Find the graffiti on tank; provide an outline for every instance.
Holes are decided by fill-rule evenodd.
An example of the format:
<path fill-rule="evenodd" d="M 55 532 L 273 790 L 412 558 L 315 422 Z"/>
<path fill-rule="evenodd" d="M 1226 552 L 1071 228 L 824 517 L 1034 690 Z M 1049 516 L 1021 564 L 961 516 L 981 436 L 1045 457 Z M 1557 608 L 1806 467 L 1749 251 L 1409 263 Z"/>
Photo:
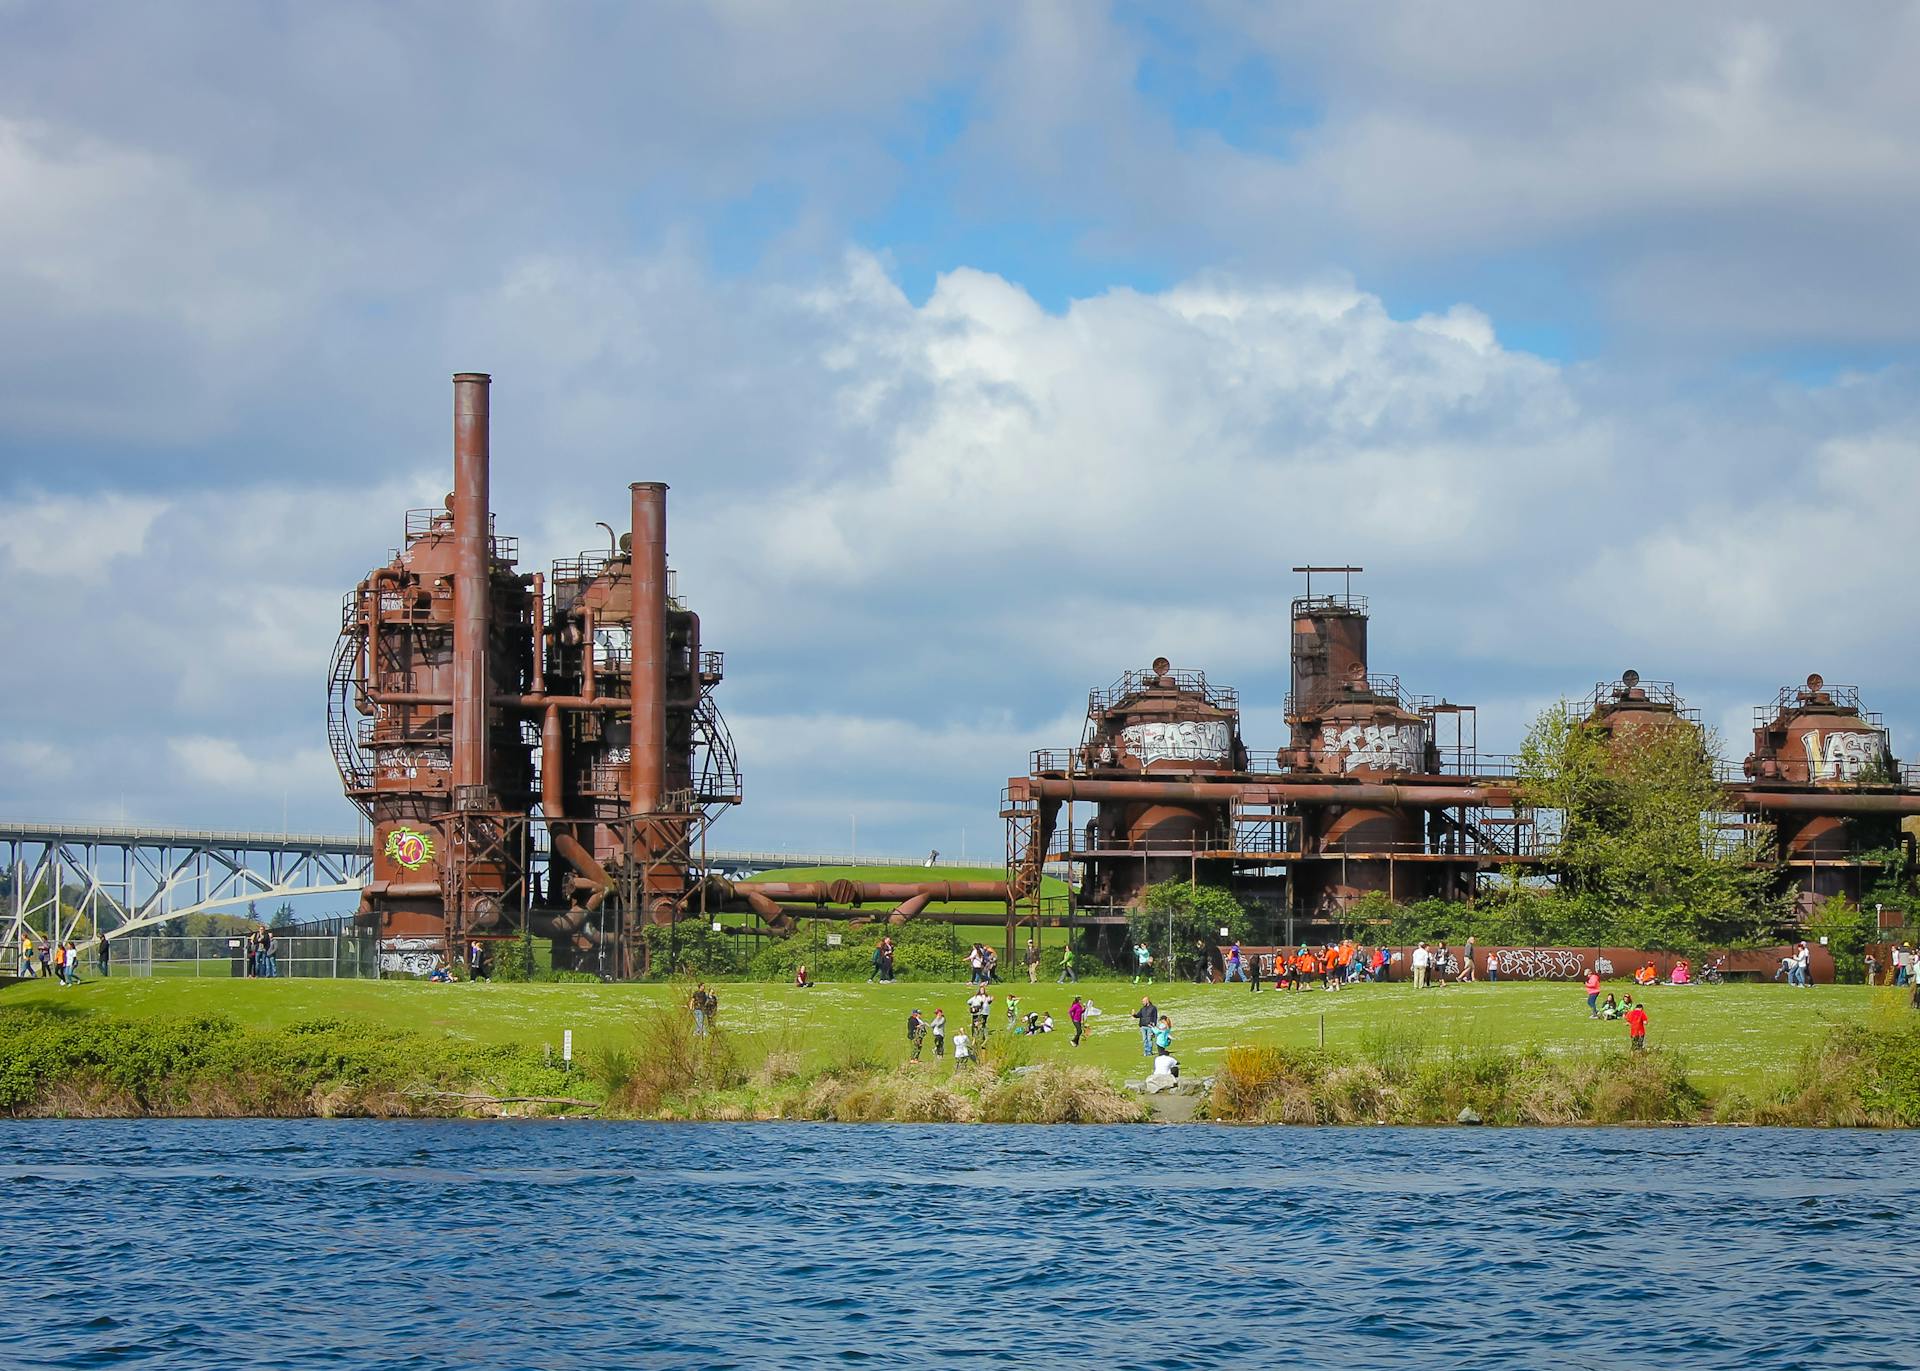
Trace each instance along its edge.
<path fill-rule="evenodd" d="M 1516 948 L 1497 950 L 1500 975 L 1504 979 L 1538 980 L 1547 979 L 1578 979 L 1584 976 L 1587 964 L 1585 957 L 1578 951 L 1566 949 Z"/>
<path fill-rule="evenodd" d="M 1187 760 L 1226 761 L 1231 750 L 1231 728 L 1225 720 L 1133 724 L 1123 728 L 1120 735 L 1125 750 L 1143 765 L 1168 759 Z"/>
<path fill-rule="evenodd" d="M 1855 780 L 1877 770 L 1881 764 L 1884 747 L 1879 733 L 1854 731 L 1839 731 L 1824 733 L 1820 730 L 1809 730 L 1801 735 L 1811 778 L 1817 781 Z"/>
<path fill-rule="evenodd" d="M 383 777 L 415 779 L 424 774 L 451 772 L 451 757 L 446 751 L 438 750 L 393 748 L 379 750 L 379 771 Z"/>
<path fill-rule="evenodd" d="M 1321 739 L 1321 754 L 1324 761 L 1341 772 L 1364 769 L 1420 771 L 1425 759 L 1425 726 L 1416 722 L 1380 725 L 1353 725 L 1324 732 Z"/>

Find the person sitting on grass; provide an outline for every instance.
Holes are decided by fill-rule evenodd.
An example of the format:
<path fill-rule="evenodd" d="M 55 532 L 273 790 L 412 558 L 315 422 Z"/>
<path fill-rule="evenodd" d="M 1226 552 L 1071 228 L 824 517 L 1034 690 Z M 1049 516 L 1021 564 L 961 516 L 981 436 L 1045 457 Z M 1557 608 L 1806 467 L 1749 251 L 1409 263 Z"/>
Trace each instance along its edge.
<path fill-rule="evenodd" d="M 1601 1005 L 1600 1012 L 1600 1018 L 1608 1020 L 1618 1019 L 1623 1012 L 1613 993 L 1609 992 Z"/>
<path fill-rule="evenodd" d="M 1178 1080 L 1180 1069 L 1177 1059 L 1168 1052 L 1163 1050 L 1154 1059 L 1153 1072 L 1154 1076 L 1170 1077 Z"/>
<path fill-rule="evenodd" d="M 797 965 L 794 984 L 796 988 L 811 988 L 813 984 L 808 968 L 804 963 Z"/>
<path fill-rule="evenodd" d="M 1039 1032 L 1040 1015 L 1038 1011 L 1028 1011 L 1024 1022 L 1017 1031 L 1030 1035 Z"/>
<path fill-rule="evenodd" d="M 1650 960 L 1634 974 L 1636 982 L 1644 986 L 1656 984 L 1659 979 L 1658 973 L 1654 963 Z"/>
<path fill-rule="evenodd" d="M 1671 985 L 1682 986 L 1691 984 L 1691 975 L 1689 962 L 1685 959 L 1678 959 L 1675 964 L 1670 979 Z"/>
<path fill-rule="evenodd" d="M 1034 1031 L 1041 1033 L 1051 1033 L 1055 1031 L 1054 1023 L 1050 1012 L 1042 1012 L 1038 1026 Z"/>
<path fill-rule="evenodd" d="M 436 983 L 452 983 L 453 978 L 449 964 L 443 956 L 436 956 L 433 967 L 428 976 L 428 981 Z"/>

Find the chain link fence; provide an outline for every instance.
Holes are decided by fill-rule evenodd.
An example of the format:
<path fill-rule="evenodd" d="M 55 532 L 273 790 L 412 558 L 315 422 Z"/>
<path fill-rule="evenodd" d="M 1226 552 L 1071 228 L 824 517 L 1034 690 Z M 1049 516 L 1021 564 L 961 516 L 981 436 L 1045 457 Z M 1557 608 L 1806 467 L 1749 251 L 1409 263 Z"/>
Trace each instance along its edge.
<path fill-rule="evenodd" d="M 256 971 L 244 936 L 134 936 L 112 937 L 110 961 L 105 970 L 108 975 L 137 977 L 244 978 Z M 370 977 L 377 974 L 371 939 L 345 934 L 275 934 L 271 970 L 278 977 L 313 978 L 343 978 Z"/>

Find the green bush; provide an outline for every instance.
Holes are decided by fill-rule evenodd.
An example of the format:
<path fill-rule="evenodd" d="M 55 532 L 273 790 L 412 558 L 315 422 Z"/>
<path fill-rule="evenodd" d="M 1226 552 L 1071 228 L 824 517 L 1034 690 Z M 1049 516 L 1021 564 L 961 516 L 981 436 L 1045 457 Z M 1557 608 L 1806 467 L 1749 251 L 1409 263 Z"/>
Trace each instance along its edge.
<path fill-rule="evenodd" d="M 712 977 L 734 975 L 742 968 L 734 947 L 733 936 L 725 932 L 715 932 L 709 923 L 698 920 L 682 920 L 672 926 L 648 923 L 641 932 L 647 949 L 650 980 L 686 975 Z"/>
<path fill-rule="evenodd" d="M 873 950 L 881 937 L 891 935 L 895 945 L 895 977 L 907 981 L 944 981 L 966 977 L 966 950 L 981 931 L 990 934 L 995 930 L 956 929 L 951 926 L 910 921 L 895 927 L 879 921 L 856 929 L 835 920 L 807 920 L 788 939 L 768 939 L 748 964 L 748 973 L 755 979 L 791 982 L 799 965 L 806 964 L 812 979 L 820 981 L 863 981 L 873 974 Z M 827 936 L 840 934 L 842 946 L 828 947 Z M 1010 977 L 1014 969 L 1002 964 L 1001 975 Z"/>

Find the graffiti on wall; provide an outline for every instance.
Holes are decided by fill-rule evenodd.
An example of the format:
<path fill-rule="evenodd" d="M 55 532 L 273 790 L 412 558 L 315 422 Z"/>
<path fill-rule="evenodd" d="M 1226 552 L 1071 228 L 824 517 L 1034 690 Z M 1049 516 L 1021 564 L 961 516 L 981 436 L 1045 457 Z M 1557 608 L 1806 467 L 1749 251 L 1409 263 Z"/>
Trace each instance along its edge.
<path fill-rule="evenodd" d="M 1809 730 L 1801 735 L 1811 778 L 1817 781 L 1847 781 L 1859 779 L 1881 769 L 1886 748 L 1881 735 L 1877 732 Z"/>
<path fill-rule="evenodd" d="M 379 968 L 382 975 L 427 975 L 434 970 L 436 960 L 443 952 L 444 942 L 438 938 L 412 937 L 397 937 L 379 940 L 378 955 Z"/>
<path fill-rule="evenodd" d="M 1345 772 L 1362 769 L 1417 771 L 1422 770 L 1425 760 L 1426 727 L 1422 723 L 1407 722 L 1330 728 L 1321 734 L 1320 753 L 1326 768 Z"/>
<path fill-rule="evenodd" d="M 1536 948 L 1497 949 L 1499 972 L 1502 979 L 1540 980 L 1555 979 L 1578 979 L 1586 975 L 1587 961 L 1581 952 L 1568 949 Z"/>
<path fill-rule="evenodd" d="M 1144 723 L 1130 725 L 1121 730 L 1120 737 L 1127 752 L 1145 765 L 1166 759 L 1226 762 L 1231 750 L 1232 736 L 1229 724 L 1223 720 Z"/>

